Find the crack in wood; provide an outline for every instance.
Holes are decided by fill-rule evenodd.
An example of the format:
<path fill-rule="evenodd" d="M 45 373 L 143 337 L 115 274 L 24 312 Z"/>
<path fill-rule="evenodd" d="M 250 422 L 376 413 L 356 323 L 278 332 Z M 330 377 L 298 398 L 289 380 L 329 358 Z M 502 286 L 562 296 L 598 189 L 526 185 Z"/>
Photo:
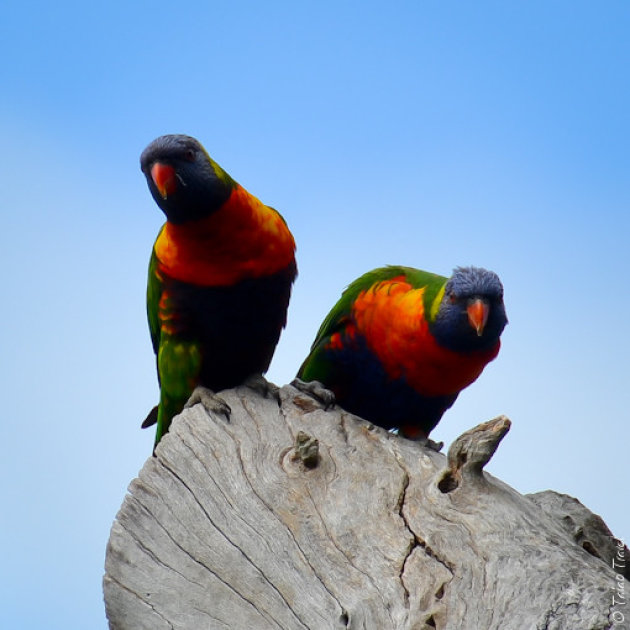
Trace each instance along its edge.
<path fill-rule="evenodd" d="M 142 550 L 157 564 L 178 575 L 187 582 L 191 582 L 200 587 L 204 585 L 193 580 L 179 571 L 174 567 L 166 563 L 144 544 L 144 542 L 130 530 L 121 523 L 121 525 L 132 539 L 135 540 L 137 545 Z M 157 525 L 175 545 L 183 552 L 190 557 L 193 562 L 202 566 L 207 569 L 203 564 L 194 558 L 179 544 L 162 524 L 156 516 L 146 505 L 141 502 L 139 498 L 135 498 L 137 504 L 141 508 L 152 518 Z"/>
<path fill-rule="evenodd" d="M 219 526 L 215 522 L 192 490 L 181 477 L 162 460 L 161 463 L 168 472 L 176 478 L 189 493 L 201 510 L 207 519 L 218 533 L 244 557 L 249 563 L 269 584 L 287 604 L 282 595 L 247 554 L 235 544 Z M 252 606 L 253 609 L 270 622 L 282 629 L 282 625 L 265 611 L 260 609 L 255 603 L 248 598 L 229 582 L 225 580 L 215 571 L 200 560 L 196 559 L 191 553 L 175 540 L 172 536 L 158 521 L 158 523 L 175 545 L 195 563 L 199 565 L 205 569 L 229 589 L 238 597 Z M 177 516 L 171 511 L 174 517 L 179 520 Z"/>
<path fill-rule="evenodd" d="M 387 599 L 381 590 L 373 577 L 361 569 L 355 564 L 350 556 L 340 547 L 332 534 L 329 530 L 323 518 L 319 509 L 310 492 L 310 489 L 307 488 L 308 495 L 311 500 L 312 507 L 317 514 L 326 535 L 335 549 L 343 556 L 349 565 L 368 580 L 380 596 L 385 610 L 386 610 L 393 624 L 393 619 L 391 619 L 391 612 L 388 607 Z"/>
<path fill-rule="evenodd" d="M 329 589 L 322 579 L 317 573 L 299 544 L 292 531 L 279 517 L 271 506 L 255 489 L 246 471 L 240 450 L 237 448 L 236 452 L 240 469 L 244 479 L 254 496 L 264 505 L 268 512 L 276 519 L 291 538 L 303 561 L 311 570 L 325 589 L 337 603 L 340 609 L 343 609 L 339 601 Z M 308 630 L 308 626 L 304 623 L 286 600 L 285 601 L 286 605 L 296 617 L 297 620 Z M 283 600 L 286 599 L 277 591 Z"/>
<path fill-rule="evenodd" d="M 412 540 L 410 543 L 400 569 L 399 577 L 404 593 L 404 602 L 407 609 L 410 610 L 410 593 L 405 580 L 405 576 L 407 569 L 407 565 L 416 549 L 419 548 L 430 558 L 438 562 L 448 570 L 453 577 L 454 571 L 452 566 L 444 560 L 441 559 L 413 529 L 405 513 L 407 494 L 410 483 L 410 477 L 405 465 L 397 449 L 394 446 L 393 453 L 397 462 L 403 473 L 402 487 L 399 493 L 397 507 L 398 513 L 406 528 L 412 536 Z M 435 599 L 439 601 L 444 597 L 446 587 L 449 582 L 443 582 L 434 594 Z M 431 627 L 435 627 L 435 622 L 432 613 L 425 621 L 426 626 Z"/>
<path fill-rule="evenodd" d="M 148 601 L 135 591 L 131 589 L 110 574 L 108 574 L 106 578 L 122 590 L 128 593 L 135 598 L 142 604 L 146 606 L 169 626 L 169 630 L 175 630 L 175 629 L 171 621 L 165 617 Z M 113 630 L 117 630 L 114 627 Z"/>
<path fill-rule="evenodd" d="M 438 562 L 454 576 L 455 572 L 455 568 L 451 563 L 441 557 L 423 540 L 417 537 L 417 545 L 431 558 Z"/>
<path fill-rule="evenodd" d="M 227 630 L 230 630 L 230 626 L 229 626 L 220 619 L 212 615 L 206 611 L 196 606 L 194 606 L 191 608 L 201 615 L 207 617 L 211 620 L 216 624 L 220 624 L 221 627 Z M 212 628 L 215 630 L 215 627 Z"/>
<path fill-rule="evenodd" d="M 412 537 L 405 556 L 400 568 L 399 577 L 404 593 L 404 603 L 406 608 L 409 609 L 409 604 L 410 594 L 404 579 L 404 574 L 407 567 L 407 563 L 410 558 L 413 551 L 417 545 L 417 538 L 411 528 L 403 511 L 406 495 L 410 480 L 407 471 L 402 467 L 400 462 L 398 462 L 403 472 L 402 488 L 399 494 L 397 508 L 399 515 Z"/>
<path fill-rule="evenodd" d="M 349 444 L 349 440 L 348 431 L 346 425 L 347 418 L 347 414 L 342 412 L 340 415 L 340 420 L 339 424 L 344 441 L 345 445 L 348 446 Z"/>

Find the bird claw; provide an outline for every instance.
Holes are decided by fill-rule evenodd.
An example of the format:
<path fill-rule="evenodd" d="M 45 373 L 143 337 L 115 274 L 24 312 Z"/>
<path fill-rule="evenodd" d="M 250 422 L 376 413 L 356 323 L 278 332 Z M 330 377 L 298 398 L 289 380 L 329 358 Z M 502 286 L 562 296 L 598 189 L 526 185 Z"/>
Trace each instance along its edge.
<path fill-rule="evenodd" d="M 300 391 L 309 395 L 319 401 L 324 406 L 324 410 L 327 410 L 335 405 L 336 399 L 334 392 L 328 389 L 319 381 L 314 381 L 306 382 L 296 377 L 291 383 L 291 385 Z"/>
<path fill-rule="evenodd" d="M 203 405 L 207 412 L 225 416 L 227 421 L 230 419 L 231 409 L 229 405 L 220 397 L 208 388 L 201 386 L 197 386 L 184 406 L 184 408 L 189 408 L 199 403 Z"/>
<path fill-rule="evenodd" d="M 279 387 L 269 381 L 263 376 L 260 374 L 253 374 L 246 379 L 243 383 L 243 385 L 251 389 L 265 398 L 270 397 L 280 401 Z"/>
<path fill-rule="evenodd" d="M 428 438 L 422 438 L 416 441 L 425 447 L 436 452 L 440 452 L 444 445 L 444 442 L 442 441 L 437 442 L 427 437 Z"/>
<path fill-rule="evenodd" d="M 436 452 L 440 452 L 444 445 L 444 441 L 437 442 L 422 434 L 417 434 L 415 437 L 407 434 L 399 428 L 393 428 L 388 430 L 389 433 L 395 435 L 408 439 L 425 447 Z"/>

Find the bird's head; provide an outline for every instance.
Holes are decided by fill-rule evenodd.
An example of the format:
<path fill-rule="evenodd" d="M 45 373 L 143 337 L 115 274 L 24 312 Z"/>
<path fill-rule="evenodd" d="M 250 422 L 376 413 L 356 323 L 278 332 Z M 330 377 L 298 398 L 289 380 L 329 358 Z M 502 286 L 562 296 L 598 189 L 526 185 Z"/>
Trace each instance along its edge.
<path fill-rule="evenodd" d="M 148 145 L 141 155 L 140 161 L 141 169 L 145 176 L 150 190 L 156 202 L 171 223 L 179 224 L 205 217 L 217 210 L 228 198 L 235 183 L 221 167 L 211 159 L 201 144 L 194 138 L 184 135 L 165 135 L 156 139 Z"/>
<path fill-rule="evenodd" d="M 455 351 L 486 350 L 495 345 L 508 322 L 503 301 L 503 286 L 497 274 L 482 268 L 472 267 L 457 267 L 446 284 L 435 319 L 432 326 L 432 331 L 439 344 Z"/>

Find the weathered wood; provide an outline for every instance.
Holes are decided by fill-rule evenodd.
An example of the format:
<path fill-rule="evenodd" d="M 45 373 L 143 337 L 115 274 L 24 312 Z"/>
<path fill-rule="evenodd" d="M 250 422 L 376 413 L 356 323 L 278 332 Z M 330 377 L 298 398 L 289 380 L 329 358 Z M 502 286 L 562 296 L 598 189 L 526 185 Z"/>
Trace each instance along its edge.
<path fill-rule="evenodd" d="M 594 514 L 576 499 L 567 495 L 549 491 L 525 495 L 537 504 L 551 517 L 559 523 L 570 537 L 579 545 L 594 556 L 601 559 L 619 574 L 630 580 L 630 551 L 624 543 L 613 535 L 600 516 Z"/>
<path fill-rule="evenodd" d="M 510 426 L 503 416 L 465 433 L 450 449 L 449 458 L 369 424 L 337 408 L 325 412 L 314 400 L 287 385 L 280 390 L 281 403 L 242 388 L 221 393 L 232 410 L 231 420 L 209 416 L 200 404 L 180 415 L 132 485 L 113 526 L 107 552 L 104 586 L 107 616 L 112 630 L 199 629 L 429 629 L 574 630 L 630 627 L 630 606 L 611 604 L 619 580 L 601 545 L 573 513 L 571 523 L 555 514 L 557 506 L 550 496 L 525 497 L 482 470 Z M 630 592 L 630 584 L 621 578 L 626 597 Z"/>

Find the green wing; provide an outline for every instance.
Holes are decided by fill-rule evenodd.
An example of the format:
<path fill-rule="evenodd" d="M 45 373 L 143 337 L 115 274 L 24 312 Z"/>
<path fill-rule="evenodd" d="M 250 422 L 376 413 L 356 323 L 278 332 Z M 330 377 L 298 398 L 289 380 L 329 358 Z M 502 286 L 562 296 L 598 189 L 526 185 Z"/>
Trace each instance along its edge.
<path fill-rule="evenodd" d="M 160 319 L 160 303 L 163 297 L 163 283 L 158 272 L 158 260 L 153 249 L 149 265 L 147 289 L 147 315 L 153 348 L 156 355 L 156 363 L 160 388 L 160 401 L 156 409 L 152 410 L 142 426 L 145 427 L 157 422 L 155 445 L 167 431 L 174 416 L 180 413 L 196 384 L 201 367 L 201 351 L 197 341 L 181 339 L 162 330 Z M 167 300 L 163 308 L 168 310 L 169 306 Z"/>
<path fill-rule="evenodd" d="M 312 350 L 319 345 L 322 341 L 343 328 L 345 318 L 349 316 L 353 305 L 360 293 L 368 289 L 375 284 L 403 275 L 411 285 L 417 288 L 426 287 L 425 296 L 425 310 L 429 308 L 434 299 L 446 283 L 447 278 L 439 275 L 408 267 L 398 266 L 388 266 L 386 267 L 378 268 L 366 273 L 351 283 L 344 291 L 341 297 L 324 320 L 318 332 L 315 340 L 311 348 Z"/>
<path fill-rule="evenodd" d="M 324 349 L 332 335 L 343 330 L 352 311 L 352 306 L 361 292 L 365 291 L 377 283 L 389 280 L 398 276 L 403 276 L 415 288 L 425 287 L 424 301 L 425 307 L 425 313 L 429 314 L 428 319 L 432 320 L 438 308 L 431 310 L 436 297 L 440 296 L 447 281 L 445 277 L 413 268 L 400 266 L 388 266 L 375 269 L 363 275 L 351 283 L 344 291 L 341 297 L 326 317 L 319 329 L 308 356 L 298 371 L 298 377 L 308 381 L 314 380 L 323 381 L 327 378 L 332 378 L 330 371 L 335 369 L 334 365 L 329 364 Z"/>
<path fill-rule="evenodd" d="M 158 260 L 153 249 L 149 265 L 147 288 L 147 316 L 153 348 L 156 355 L 158 354 L 160 338 L 159 303 L 162 292 L 163 284 L 157 272 Z"/>
<path fill-rule="evenodd" d="M 162 291 L 162 283 L 157 273 L 157 260 L 154 249 L 152 252 L 149 264 L 146 301 L 147 305 L 147 315 L 153 349 L 156 356 L 156 369 L 158 373 L 158 382 L 160 382 L 160 376 L 157 361 L 160 339 L 160 328 L 158 310 L 160 298 Z M 159 405 L 156 405 L 149 413 L 142 424 L 142 428 L 147 428 L 155 424 L 158 419 Z"/>

